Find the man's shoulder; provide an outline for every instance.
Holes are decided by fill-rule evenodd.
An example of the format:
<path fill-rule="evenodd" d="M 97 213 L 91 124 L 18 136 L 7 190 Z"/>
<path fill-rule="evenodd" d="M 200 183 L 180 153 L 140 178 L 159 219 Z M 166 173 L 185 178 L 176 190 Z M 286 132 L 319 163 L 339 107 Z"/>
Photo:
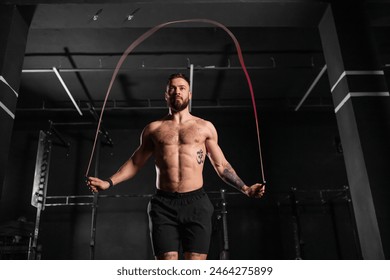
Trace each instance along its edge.
<path fill-rule="evenodd" d="M 216 129 L 212 122 L 211 121 L 200 118 L 197 117 L 195 120 L 198 127 L 199 128 L 203 131 L 208 135 L 212 135 L 216 133 Z"/>
<path fill-rule="evenodd" d="M 152 131 L 156 129 L 160 126 L 161 126 L 161 125 L 163 121 L 161 120 L 155 120 L 157 121 L 153 121 L 146 125 L 147 126 L 143 129 L 146 131 Z"/>
<path fill-rule="evenodd" d="M 209 123 L 211 122 L 207 120 L 197 116 L 192 115 L 192 120 L 198 123 L 199 124 L 204 125 L 208 123 Z"/>
<path fill-rule="evenodd" d="M 195 117 L 195 121 L 196 121 L 198 125 L 205 127 L 214 127 L 213 123 L 211 121 L 207 120 L 204 119 L 199 117 Z"/>

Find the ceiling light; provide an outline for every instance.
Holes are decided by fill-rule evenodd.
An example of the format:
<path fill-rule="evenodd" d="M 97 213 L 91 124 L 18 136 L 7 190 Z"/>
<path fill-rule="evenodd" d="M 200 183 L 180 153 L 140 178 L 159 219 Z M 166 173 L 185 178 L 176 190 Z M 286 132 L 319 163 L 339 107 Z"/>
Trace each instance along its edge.
<path fill-rule="evenodd" d="M 99 17 L 99 15 L 103 10 L 104 9 L 100 9 L 94 14 L 96 15 L 93 15 L 92 19 L 95 21 L 97 21 Z"/>
<path fill-rule="evenodd" d="M 134 17 L 135 13 L 139 11 L 141 9 L 139 8 L 136 9 L 128 15 L 126 19 L 128 20 L 126 21 L 131 21 Z"/>
<path fill-rule="evenodd" d="M 72 95 L 66 85 L 59 73 L 55 66 L 54 68 L 53 66 L 53 70 L 56 75 L 58 78 L 72 102 L 78 112 L 81 116 L 83 115 L 80 109 L 76 103 Z"/>
<path fill-rule="evenodd" d="M 6 81 L 4 77 L 0 75 L 0 81 L 1 81 L 11 89 L 16 96 L 17 97 L 19 96 L 16 90 L 14 90 L 12 86 Z"/>

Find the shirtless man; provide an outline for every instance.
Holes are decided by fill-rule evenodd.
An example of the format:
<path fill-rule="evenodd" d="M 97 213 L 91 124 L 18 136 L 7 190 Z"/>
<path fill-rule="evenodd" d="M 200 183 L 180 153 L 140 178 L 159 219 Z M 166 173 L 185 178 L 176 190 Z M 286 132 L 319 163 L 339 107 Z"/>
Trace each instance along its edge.
<path fill-rule="evenodd" d="M 190 114 L 188 105 L 192 96 L 188 78 L 182 74 L 174 74 L 169 77 L 165 95 L 169 111 L 167 116 L 146 126 L 143 131 L 140 138 L 140 145 L 133 154 L 120 168 L 115 174 L 105 180 L 89 176 L 87 183 L 92 192 L 97 192 L 111 187 L 135 176 L 151 156 L 155 157 L 157 191 L 149 203 L 148 210 L 152 243 L 155 257 L 159 259 L 178 259 L 179 242 L 182 243 L 185 259 L 206 259 L 211 236 L 211 217 L 214 209 L 203 188 L 203 178 L 202 173 L 205 159 L 207 155 L 220 178 L 225 182 L 250 197 L 260 198 L 264 195 L 265 185 L 257 183 L 249 187 L 240 179 L 225 157 L 218 144 L 218 134 L 212 123 Z"/>

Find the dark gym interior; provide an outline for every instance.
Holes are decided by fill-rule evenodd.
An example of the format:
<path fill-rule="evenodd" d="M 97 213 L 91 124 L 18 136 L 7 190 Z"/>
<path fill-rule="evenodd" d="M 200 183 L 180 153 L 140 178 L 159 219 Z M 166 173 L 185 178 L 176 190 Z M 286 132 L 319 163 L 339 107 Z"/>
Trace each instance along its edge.
<path fill-rule="evenodd" d="M 164 94 L 168 75 L 179 71 L 191 77 L 193 97 L 190 113 L 212 122 L 218 130 L 219 144 L 228 160 L 248 185 L 266 179 L 266 195 L 260 199 L 248 198 L 223 182 L 208 161 L 204 169 L 204 186 L 215 207 L 209 259 L 333 260 L 390 259 L 390 171 L 390 103 L 388 87 L 390 80 L 390 2 L 377 0 L 339 1 L 295 0 L 259 1 L 217 0 L 156 1 L 92 0 L 55 1 L 35 0 L 1 0 L 0 5 L 0 126 L 2 133 L 0 140 L 0 259 L 44 259 L 48 260 L 123 259 L 149 260 L 154 258 L 150 242 L 146 208 L 151 195 L 155 192 L 156 178 L 153 158 L 134 178 L 98 195 L 92 195 L 85 183 L 85 175 L 106 93 L 118 62 L 127 47 L 143 34 L 159 24 L 190 19 L 209 19 L 225 25 L 238 40 L 254 90 L 254 104 L 233 39 L 220 27 L 198 21 L 171 24 L 160 29 L 141 43 L 127 56 L 116 77 L 105 107 L 97 145 L 89 174 L 105 178 L 113 174 L 132 154 L 139 144 L 141 131 L 149 123 L 168 114 Z M 262 156 L 260 161 L 253 105 L 257 108 Z"/>

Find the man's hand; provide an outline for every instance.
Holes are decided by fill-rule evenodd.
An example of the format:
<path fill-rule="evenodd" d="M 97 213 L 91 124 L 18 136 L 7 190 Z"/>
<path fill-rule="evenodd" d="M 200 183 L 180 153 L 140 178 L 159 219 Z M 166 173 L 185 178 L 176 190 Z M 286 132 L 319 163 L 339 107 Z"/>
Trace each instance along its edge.
<path fill-rule="evenodd" d="M 257 198 L 261 198 L 264 195 L 265 191 L 265 185 L 263 184 L 257 183 L 249 187 L 248 186 L 244 186 L 243 188 L 243 192 L 249 197 Z"/>
<path fill-rule="evenodd" d="M 96 193 L 100 191 L 106 190 L 110 187 L 110 183 L 107 181 L 105 181 L 95 177 L 88 177 L 87 180 L 87 185 L 91 191 L 91 192 Z"/>

